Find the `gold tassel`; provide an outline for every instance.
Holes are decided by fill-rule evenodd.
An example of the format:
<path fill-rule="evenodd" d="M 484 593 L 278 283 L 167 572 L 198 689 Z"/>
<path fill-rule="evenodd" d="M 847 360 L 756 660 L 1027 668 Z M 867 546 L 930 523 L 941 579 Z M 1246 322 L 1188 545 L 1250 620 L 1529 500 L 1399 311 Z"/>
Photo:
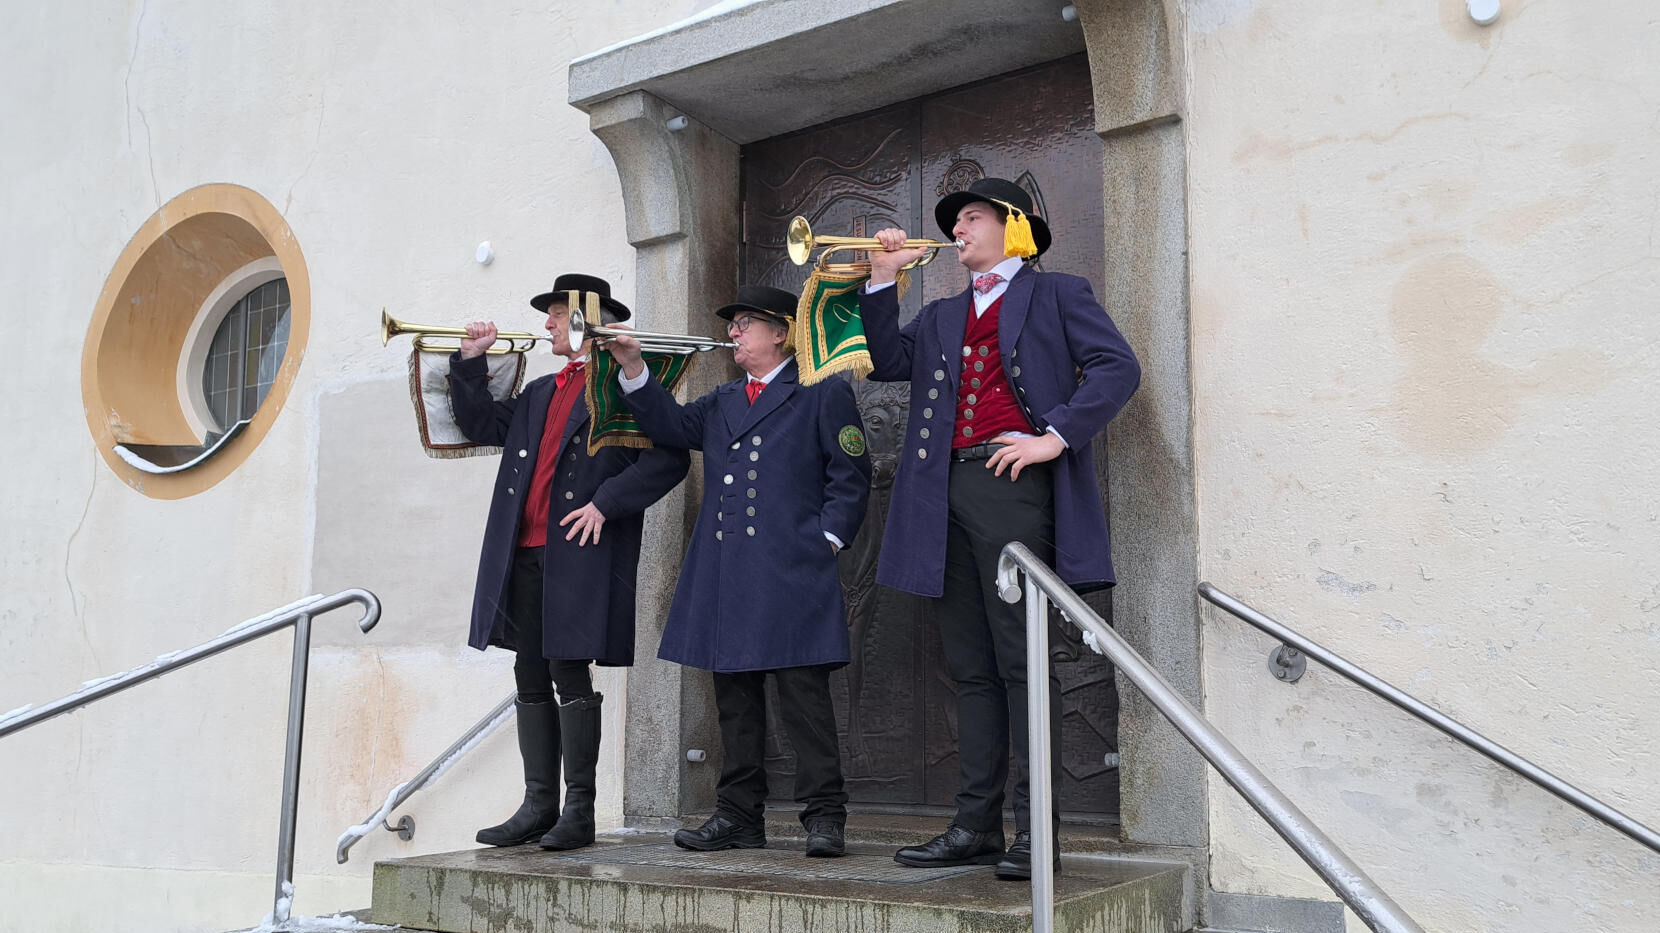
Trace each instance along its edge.
<path fill-rule="evenodd" d="M 911 283 L 911 277 L 909 271 L 905 269 L 901 269 L 896 276 L 896 298 L 903 299 L 909 290 Z"/>
<path fill-rule="evenodd" d="M 1035 256 L 1038 252 L 1033 236 L 1030 224 L 1024 212 L 1008 202 L 998 201 L 1008 212 L 1005 229 L 1004 251 L 1006 257 L 1017 257 L 1024 258 Z"/>

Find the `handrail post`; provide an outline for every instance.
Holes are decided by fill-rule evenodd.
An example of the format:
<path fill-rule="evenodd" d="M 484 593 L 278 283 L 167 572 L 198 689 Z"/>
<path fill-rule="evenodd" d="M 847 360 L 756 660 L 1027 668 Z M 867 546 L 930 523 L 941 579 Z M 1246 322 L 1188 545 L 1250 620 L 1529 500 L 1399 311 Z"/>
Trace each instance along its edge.
<path fill-rule="evenodd" d="M 1051 933 L 1054 914 L 1054 840 L 1052 788 L 1052 754 L 1049 725 L 1051 699 L 1049 688 L 1048 599 L 1029 572 L 1025 575 L 1026 625 L 1026 658 L 1028 741 L 1028 759 L 1030 862 L 1033 908 L 1033 933 Z"/>
<path fill-rule="evenodd" d="M 272 917 L 274 923 L 281 924 L 289 919 L 293 893 L 292 878 L 308 667 L 311 618 L 310 614 L 302 614 L 295 620 L 289 702 L 275 886 Z"/>

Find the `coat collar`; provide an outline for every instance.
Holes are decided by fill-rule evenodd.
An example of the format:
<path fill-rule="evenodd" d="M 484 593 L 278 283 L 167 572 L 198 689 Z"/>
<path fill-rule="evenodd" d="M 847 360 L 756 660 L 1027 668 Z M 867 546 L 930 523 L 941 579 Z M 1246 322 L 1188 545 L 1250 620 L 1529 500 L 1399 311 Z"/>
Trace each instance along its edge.
<path fill-rule="evenodd" d="M 784 368 L 763 390 L 753 405 L 749 403 L 745 388 L 747 376 L 726 384 L 719 389 L 720 406 L 728 428 L 735 437 L 782 405 L 796 390 L 798 383 L 798 365 L 792 357 Z"/>
<path fill-rule="evenodd" d="M 936 318 L 939 342 L 942 352 L 947 379 L 946 386 L 955 387 L 960 382 L 962 359 L 958 350 L 965 336 L 968 316 L 972 311 L 972 287 L 954 296 L 943 300 Z M 951 387 L 950 391 L 954 396 L 956 389 Z"/>
<path fill-rule="evenodd" d="M 1022 268 L 1012 277 L 1002 297 L 998 323 L 999 337 L 999 351 L 1006 362 L 1010 359 L 1028 316 L 1036 275 L 1029 266 L 1023 264 Z M 1006 368 L 1010 363 L 1004 362 Z"/>

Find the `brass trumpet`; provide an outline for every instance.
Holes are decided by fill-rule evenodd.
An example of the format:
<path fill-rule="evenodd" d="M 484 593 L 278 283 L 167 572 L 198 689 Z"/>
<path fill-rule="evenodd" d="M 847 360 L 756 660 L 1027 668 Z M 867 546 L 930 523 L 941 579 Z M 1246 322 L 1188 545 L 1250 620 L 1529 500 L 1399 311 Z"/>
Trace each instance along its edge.
<path fill-rule="evenodd" d="M 735 344 L 704 337 L 614 328 L 599 323 L 598 294 L 586 293 L 589 306 L 587 316 L 578 308 L 583 293 L 571 292 L 568 304 L 571 308 L 568 332 L 569 347 L 575 353 L 589 338 L 603 340 L 625 334 L 640 341 L 642 352 L 682 355 L 722 348 L 734 348 Z M 448 351 L 459 349 L 459 341 L 468 337 L 465 327 L 418 324 L 399 321 L 383 309 L 380 330 L 383 346 L 393 337 L 413 334 L 417 348 L 425 350 Z M 554 341 L 553 335 L 498 331 L 497 342 L 486 352 L 496 354 L 528 352 L 539 341 Z M 455 346 L 434 342 L 456 340 Z"/>
<path fill-rule="evenodd" d="M 845 250 L 879 251 L 885 249 L 875 237 L 827 236 L 814 236 L 807 218 L 798 215 L 790 221 L 786 235 L 786 246 L 790 259 L 798 266 L 806 263 L 812 251 L 820 247 L 825 247 L 818 260 L 818 265 L 822 268 L 826 266 L 826 259 L 835 252 Z M 920 259 L 903 267 L 908 268 L 924 265 L 932 261 L 943 248 L 962 248 L 963 242 L 959 240 L 949 242 L 924 239 L 908 239 L 903 242 L 903 248 L 928 248 L 932 251 Z"/>
<path fill-rule="evenodd" d="M 417 349 L 442 351 L 459 349 L 459 341 L 468 337 L 466 328 L 436 325 L 414 324 L 401 321 L 391 316 L 383 308 L 380 331 L 384 347 L 393 336 L 413 335 Z M 552 341 L 552 336 L 544 334 L 540 335 L 523 332 L 498 332 L 496 343 L 486 352 L 493 354 L 528 352 L 537 341 Z M 435 345 L 434 340 L 456 340 L 456 347 Z"/>

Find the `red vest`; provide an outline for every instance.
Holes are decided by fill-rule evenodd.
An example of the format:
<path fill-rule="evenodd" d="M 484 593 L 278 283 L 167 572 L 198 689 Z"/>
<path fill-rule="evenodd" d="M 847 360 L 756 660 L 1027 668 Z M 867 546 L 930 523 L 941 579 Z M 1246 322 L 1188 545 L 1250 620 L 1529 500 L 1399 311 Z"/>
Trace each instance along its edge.
<path fill-rule="evenodd" d="M 998 337 L 998 320 L 1002 300 L 1001 296 L 976 318 L 971 307 L 962 345 L 962 373 L 959 386 L 956 420 L 952 447 L 956 449 L 987 443 L 1000 434 L 1011 431 L 1031 434 L 1035 432 L 1018 405 L 1002 365 Z"/>
<path fill-rule="evenodd" d="M 518 547 L 537 547 L 546 545 L 553 487 L 557 474 L 560 443 L 577 400 L 581 398 L 585 389 L 586 367 L 561 381 L 556 376 L 557 388 L 549 404 L 531 483 L 525 497 L 517 543 Z M 587 503 L 565 503 L 573 509 Z"/>

